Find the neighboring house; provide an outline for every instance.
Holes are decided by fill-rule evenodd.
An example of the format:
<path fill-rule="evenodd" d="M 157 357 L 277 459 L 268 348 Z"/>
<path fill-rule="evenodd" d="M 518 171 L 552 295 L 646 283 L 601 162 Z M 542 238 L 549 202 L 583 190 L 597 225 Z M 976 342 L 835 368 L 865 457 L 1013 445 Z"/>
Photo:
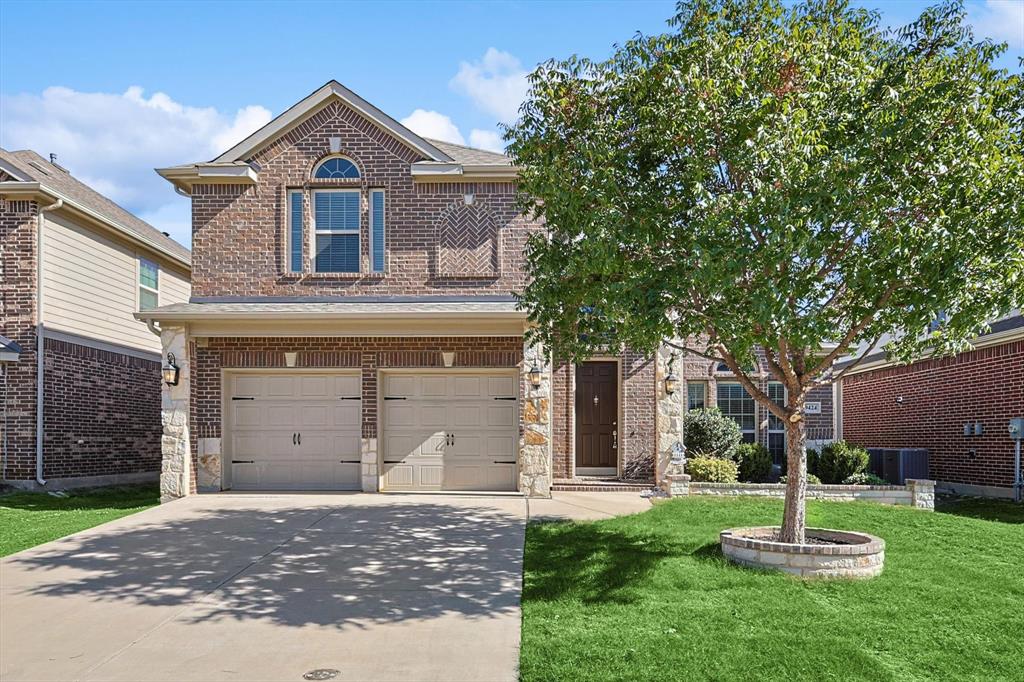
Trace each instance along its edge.
<path fill-rule="evenodd" d="M 0 451 L 3 482 L 21 487 L 85 485 L 154 479 L 160 467 L 160 341 L 133 314 L 139 310 L 189 299 L 189 251 L 76 179 L 65 169 L 31 151 L 0 152 L 0 339 Z"/>
<path fill-rule="evenodd" d="M 530 323 L 513 298 L 527 283 L 524 246 L 542 226 L 521 213 L 516 196 L 517 171 L 507 156 L 420 137 L 333 80 L 216 159 L 157 171 L 193 200 L 192 302 L 142 312 L 137 317 L 161 325 L 165 352 L 174 354 L 178 383 L 165 387 L 163 498 L 185 495 L 200 489 L 518 490 L 530 495 L 547 495 L 552 486 L 588 475 L 650 480 L 679 438 L 679 410 L 689 404 L 720 405 L 743 425 L 746 436 L 780 449 L 780 430 L 716 364 L 679 359 L 674 371 L 685 369 L 693 383 L 669 396 L 663 389 L 670 348 L 652 358 L 628 351 L 571 366 L 523 340 Z M 822 418 L 831 436 L 831 391 L 824 391 Z"/>
<path fill-rule="evenodd" d="M 973 341 L 974 349 L 952 357 L 929 358 L 906 365 L 892 363 L 883 351 L 868 356 L 841 381 L 841 437 L 866 448 L 928 448 L 930 475 L 940 487 L 962 494 L 1013 497 L 1015 444 L 1008 432 L 1010 419 L 1024 417 L 1024 317 L 1017 311 L 991 323 L 991 330 Z"/>

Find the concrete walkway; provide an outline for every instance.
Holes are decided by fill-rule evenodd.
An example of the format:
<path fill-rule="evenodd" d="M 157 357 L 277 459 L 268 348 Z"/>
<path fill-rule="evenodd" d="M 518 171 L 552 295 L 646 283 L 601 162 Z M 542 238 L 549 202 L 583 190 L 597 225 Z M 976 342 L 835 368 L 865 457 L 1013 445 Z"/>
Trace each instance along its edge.
<path fill-rule="evenodd" d="M 597 520 L 642 512 L 651 508 L 651 500 L 632 492 L 555 492 L 550 499 L 528 499 L 529 520 Z"/>
<path fill-rule="evenodd" d="M 8 557 L 0 565 L 0 680 L 203 680 L 297 680 L 317 669 L 337 670 L 337 680 L 513 680 L 517 677 L 523 537 L 528 505 L 522 497 L 411 495 L 295 495 L 224 494 L 193 497 L 156 508 Z"/>

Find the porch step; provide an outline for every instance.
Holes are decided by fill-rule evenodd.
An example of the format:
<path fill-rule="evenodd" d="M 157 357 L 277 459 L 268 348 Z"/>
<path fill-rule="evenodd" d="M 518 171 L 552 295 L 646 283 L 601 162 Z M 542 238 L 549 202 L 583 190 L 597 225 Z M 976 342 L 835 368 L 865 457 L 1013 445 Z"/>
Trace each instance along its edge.
<path fill-rule="evenodd" d="M 622 480 L 613 478 L 579 477 L 574 479 L 556 479 L 553 483 L 551 489 L 556 492 L 623 492 L 638 493 L 651 490 L 654 486 L 654 482 L 650 481 Z"/>

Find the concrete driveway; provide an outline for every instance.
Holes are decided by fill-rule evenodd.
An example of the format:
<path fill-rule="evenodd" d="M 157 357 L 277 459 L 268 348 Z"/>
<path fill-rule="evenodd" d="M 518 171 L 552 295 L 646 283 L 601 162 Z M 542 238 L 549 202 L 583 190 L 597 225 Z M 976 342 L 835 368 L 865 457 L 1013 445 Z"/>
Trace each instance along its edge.
<path fill-rule="evenodd" d="M 520 636 L 520 596 L 526 501 L 520 497 L 407 495 L 290 495 L 224 494 L 193 497 L 156 508 L 8 557 L 0 565 L 0 680 L 297 680 L 317 670 L 337 671 L 337 680 L 515 680 Z"/>

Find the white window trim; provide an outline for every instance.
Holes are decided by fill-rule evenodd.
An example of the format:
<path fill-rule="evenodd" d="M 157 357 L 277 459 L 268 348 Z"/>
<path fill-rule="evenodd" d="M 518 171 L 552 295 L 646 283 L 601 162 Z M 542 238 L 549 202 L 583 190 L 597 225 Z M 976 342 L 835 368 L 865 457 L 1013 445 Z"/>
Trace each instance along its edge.
<path fill-rule="evenodd" d="M 136 261 L 136 309 L 141 311 L 141 292 L 144 290 L 156 295 L 157 301 L 155 308 L 160 306 L 160 293 L 159 289 L 161 277 L 161 269 L 159 263 L 143 256 L 137 254 Z M 153 288 L 142 283 L 141 277 L 142 265 L 143 261 L 147 262 L 155 267 L 157 272 L 157 288 Z"/>
<path fill-rule="evenodd" d="M 339 153 L 335 153 L 318 161 L 313 167 L 310 176 L 312 182 L 329 182 L 333 181 L 338 182 L 352 182 L 361 181 L 363 177 L 363 170 L 357 162 L 352 158 L 344 154 Z M 348 161 L 354 166 L 358 174 L 355 178 L 318 178 L 317 173 L 322 166 L 328 162 L 336 159 L 340 159 Z"/>
<path fill-rule="evenodd" d="M 314 274 L 337 275 L 363 274 L 362 241 L 361 237 L 363 208 L 361 188 L 319 188 L 311 191 L 310 202 L 310 209 L 312 228 L 310 238 L 310 263 L 311 270 Z M 360 242 L 359 247 L 358 270 L 349 272 L 329 272 L 316 270 L 316 235 L 335 235 L 354 234 L 358 236 Z M 359 227 L 355 229 L 319 229 L 316 223 L 316 195 L 322 193 L 355 193 L 359 199 Z"/>
<path fill-rule="evenodd" d="M 758 405 L 751 395 L 750 398 L 753 402 L 754 410 L 753 414 L 754 420 L 754 429 L 744 429 L 741 425 L 740 428 L 742 434 L 753 433 L 754 441 L 752 442 L 757 442 L 758 429 L 757 428 L 757 413 Z M 723 381 L 719 380 L 716 385 L 715 407 L 718 408 L 718 403 L 717 386 L 730 385 L 734 385 L 738 386 L 749 395 L 744 386 L 738 381 Z M 730 418 L 733 418 L 729 415 L 724 415 Z"/>
<path fill-rule="evenodd" d="M 369 191 L 369 220 L 368 239 L 370 250 L 369 269 L 371 273 L 386 273 L 388 264 L 387 259 L 387 205 L 388 199 L 386 191 L 382 188 L 371 188 Z M 381 228 L 383 235 L 381 248 L 383 252 L 382 255 L 382 268 L 378 271 L 374 266 L 374 259 L 375 255 L 373 239 L 373 227 L 375 215 L 373 205 L 373 195 L 378 192 L 382 195 L 383 208 L 382 209 L 382 223 Z"/>
<path fill-rule="evenodd" d="M 687 411 L 697 408 L 691 408 L 689 404 L 689 387 L 692 385 L 699 385 L 703 388 L 704 400 L 703 398 L 704 409 L 708 409 L 709 387 L 709 382 L 705 380 L 694 380 L 690 381 L 686 381 L 686 391 Z"/>

